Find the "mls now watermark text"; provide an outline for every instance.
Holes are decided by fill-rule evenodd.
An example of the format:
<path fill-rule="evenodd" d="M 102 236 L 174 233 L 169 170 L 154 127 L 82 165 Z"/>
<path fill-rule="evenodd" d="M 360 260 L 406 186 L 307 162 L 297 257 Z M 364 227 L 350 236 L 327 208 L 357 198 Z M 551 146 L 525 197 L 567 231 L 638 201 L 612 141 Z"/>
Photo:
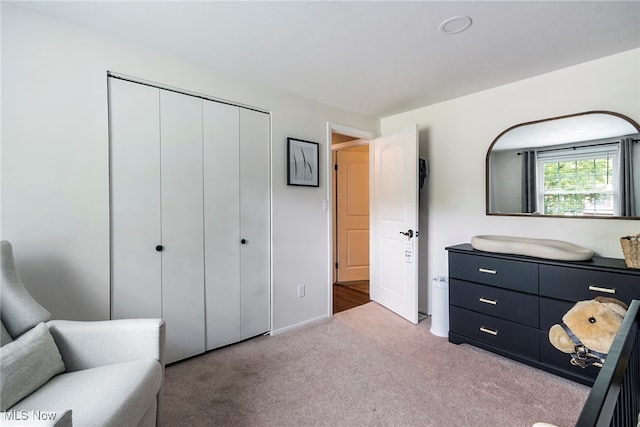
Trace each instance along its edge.
<path fill-rule="evenodd" d="M 57 413 L 52 411 L 28 410 L 10 410 L 2 413 L 2 418 L 6 421 L 53 421 L 56 419 Z"/>

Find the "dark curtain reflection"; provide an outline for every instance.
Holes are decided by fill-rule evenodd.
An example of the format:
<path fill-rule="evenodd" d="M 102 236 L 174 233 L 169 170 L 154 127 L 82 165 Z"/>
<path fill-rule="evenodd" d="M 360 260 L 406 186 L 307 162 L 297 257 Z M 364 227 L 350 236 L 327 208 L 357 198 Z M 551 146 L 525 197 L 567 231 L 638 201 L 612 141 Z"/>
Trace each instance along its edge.
<path fill-rule="evenodd" d="M 526 151 L 522 153 L 523 164 L 522 171 L 522 192 L 521 205 L 522 213 L 535 213 L 537 209 L 536 171 L 536 151 Z"/>
<path fill-rule="evenodd" d="M 619 215 L 624 216 L 636 216 L 636 209 L 633 170 L 633 158 L 634 140 L 630 138 L 623 138 L 620 142 L 620 211 Z"/>

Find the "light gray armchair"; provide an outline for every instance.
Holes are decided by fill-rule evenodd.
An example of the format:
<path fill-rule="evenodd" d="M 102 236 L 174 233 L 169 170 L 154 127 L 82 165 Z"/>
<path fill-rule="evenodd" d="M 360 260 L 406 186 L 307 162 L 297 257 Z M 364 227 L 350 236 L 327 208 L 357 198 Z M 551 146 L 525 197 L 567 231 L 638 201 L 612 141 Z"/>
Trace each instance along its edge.
<path fill-rule="evenodd" d="M 35 421 L 49 421 L 41 425 L 74 426 L 162 426 L 164 368 L 165 323 L 160 319 L 137 319 L 87 322 L 52 320 L 50 313 L 36 302 L 22 285 L 15 269 L 12 248 L 9 242 L 3 240 L 0 244 L 1 257 L 0 316 L 1 320 L 0 363 L 0 425 L 30 425 Z"/>

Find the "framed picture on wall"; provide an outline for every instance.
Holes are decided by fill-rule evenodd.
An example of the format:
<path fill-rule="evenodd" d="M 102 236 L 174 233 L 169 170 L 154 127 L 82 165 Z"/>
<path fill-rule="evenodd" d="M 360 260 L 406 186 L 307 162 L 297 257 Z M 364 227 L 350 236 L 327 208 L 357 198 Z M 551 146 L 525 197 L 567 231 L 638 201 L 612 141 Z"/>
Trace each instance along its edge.
<path fill-rule="evenodd" d="M 294 138 L 287 138 L 287 185 L 302 186 L 319 187 L 319 144 L 314 142 L 306 141 Z"/>

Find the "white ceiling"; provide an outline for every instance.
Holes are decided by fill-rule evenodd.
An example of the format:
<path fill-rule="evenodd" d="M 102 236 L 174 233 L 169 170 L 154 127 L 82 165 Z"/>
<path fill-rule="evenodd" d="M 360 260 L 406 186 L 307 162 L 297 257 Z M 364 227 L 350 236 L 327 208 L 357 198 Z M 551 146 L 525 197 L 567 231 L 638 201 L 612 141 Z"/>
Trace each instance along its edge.
<path fill-rule="evenodd" d="M 165 52 L 240 78 L 261 83 L 351 111 L 381 117 L 465 95 L 631 49 L 640 47 L 640 1 L 375 1 L 286 1 L 137 1 L 18 1 L 11 4 L 83 26 L 134 44 Z M 439 33 L 439 23 L 453 16 L 469 16 L 474 22 L 467 31 L 454 35 Z"/>
<path fill-rule="evenodd" d="M 508 150 L 528 148 L 528 149 L 579 142 L 604 140 L 612 138 L 618 138 L 626 136 L 634 136 L 638 134 L 638 130 L 626 119 L 607 113 L 596 113 L 565 117 L 560 119 L 537 122 L 525 125 L 518 125 L 502 135 L 493 147 L 494 151 Z"/>

